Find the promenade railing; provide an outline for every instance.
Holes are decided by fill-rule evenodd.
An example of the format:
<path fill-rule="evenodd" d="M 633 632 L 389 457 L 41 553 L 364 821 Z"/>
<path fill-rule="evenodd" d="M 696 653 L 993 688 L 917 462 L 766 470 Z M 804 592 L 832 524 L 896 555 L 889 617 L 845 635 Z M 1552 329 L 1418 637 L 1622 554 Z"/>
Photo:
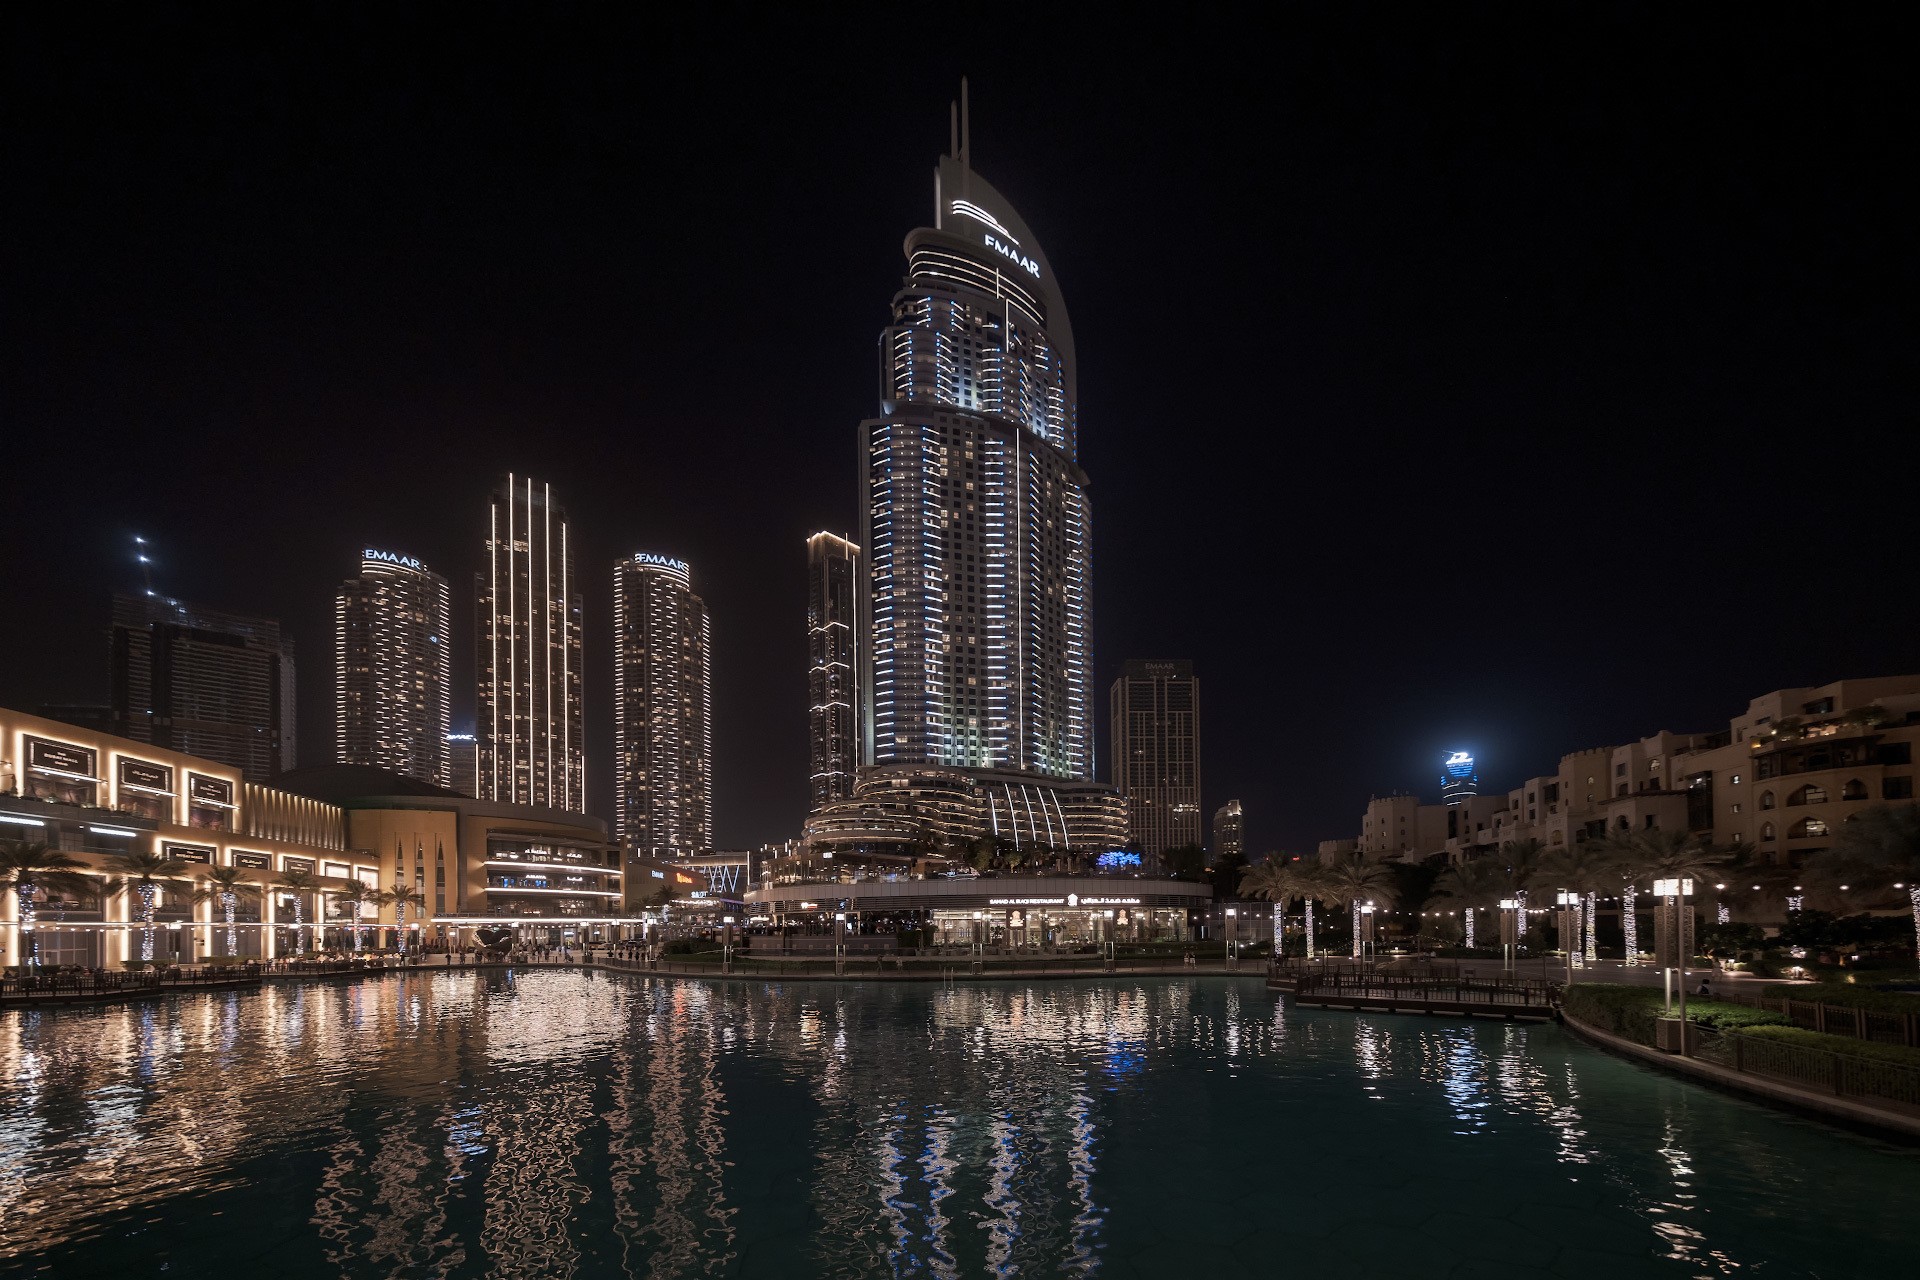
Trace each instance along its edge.
<path fill-rule="evenodd" d="M 1440 1005 L 1527 1007 L 1549 1012 L 1558 1000 L 1559 984 L 1523 979 L 1474 980 L 1413 973 L 1374 972 L 1370 973 L 1303 973 L 1296 976 L 1295 994 L 1304 998 L 1418 1001 Z"/>
<path fill-rule="evenodd" d="M 25 1000 L 82 998 L 138 994 L 258 981 L 263 970 L 258 964 L 158 968 L 125 970 L 59 970 L 29 969 L 0 977 L 0 998 Z"/>
<path fill-rule="evenodd" d="M 1792 1024 L 1806 1029 L 1878 1043 L 1920 1048 L 1920 1015 L 1912 1012 L 1894 1012 L 1763 993 L 1724 989 L 1724 984 L 1717 984 L 1710 999 L 1781 1013 Z"/>
<path fill-rule="evenodd" d="M 1688 1028 L 1690 1054 L 1694 1057 L 1742 1072 L 1837 1096 L 1857 1098 L 1920 1114 L 1920 1065 L 1794 1043 L 1736 1031 L 1718 1032 L 1695 1023 Z"/>

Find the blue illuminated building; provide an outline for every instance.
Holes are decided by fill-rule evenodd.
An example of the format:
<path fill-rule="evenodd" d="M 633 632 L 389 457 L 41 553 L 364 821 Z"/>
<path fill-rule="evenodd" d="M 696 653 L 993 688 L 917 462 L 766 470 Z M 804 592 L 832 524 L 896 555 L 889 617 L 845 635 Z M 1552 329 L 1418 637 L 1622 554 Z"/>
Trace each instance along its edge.
<path fill-rule="evenodd" d="M 1442 802 L 1449 805 L 1478 795 L 1478 781 L 1474 757 L 1469 752 L 1455 751 L 1444 762 L 1441 783 Z"/>

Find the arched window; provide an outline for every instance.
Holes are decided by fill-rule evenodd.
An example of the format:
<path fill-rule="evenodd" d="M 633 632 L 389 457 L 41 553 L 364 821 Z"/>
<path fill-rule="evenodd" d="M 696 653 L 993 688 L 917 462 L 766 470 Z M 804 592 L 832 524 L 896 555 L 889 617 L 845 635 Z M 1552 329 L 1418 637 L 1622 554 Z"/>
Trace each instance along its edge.
<path fill-rule="evenodd" d="M 1760 836 L 1762 841 L 1769 842 L 1775 840 L 1775 832 L 1773 824 L 1769 822 L 1762 824 Z"/>
<path fill-rule="evenodd" d="M 1790 794 L 1787 803 L 1791 806 L 1826 803 L 1828 799 L 1828 794 L 1823 786 L 1808 784 Z"/>
<path fill-rule="evenodd" d="M 1775 799 L 1772 792 L 1769 790 L 1761 793 L 1759 800 L 1759 807 L 1763 810 L 1769 810 L 1775 807 Z"/>
<path fill-rule="evenodd" d="M 1858 779 L 1851 779 L 1844 786 L 1841 798 L 1850 801 L 1868 799 L 1868 792 L 1864 783 Z"/>
<path fill-rule="evenodd" d="M 1798 821 L 1790 828 L 1789 838 L 1802 838 L 1826 836 L 1829 832 L 1828 823 L 1822 818 L 1806 818 Z"/>

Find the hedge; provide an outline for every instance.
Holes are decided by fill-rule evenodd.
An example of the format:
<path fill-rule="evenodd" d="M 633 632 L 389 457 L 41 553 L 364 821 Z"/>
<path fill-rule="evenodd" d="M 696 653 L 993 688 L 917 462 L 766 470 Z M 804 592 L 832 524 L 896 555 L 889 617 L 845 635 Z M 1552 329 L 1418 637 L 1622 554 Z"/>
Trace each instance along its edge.
<path fill-rule="evenodd" d="M 1863 1040 L 1790 1026 L 1769 1025 L 1746 1028 L 1740 1034 L 1751 1039 L 1762 1039 L 1833 1052 L 1845 1055 L 1920 1067 L 1920 1049 Z"/>
<path fill-rule="evenodd" d="M 1759 993 L 1766 998 L 1776 1000 L 1783 998 L 1799 1001 L 1818 1002 L 1844 1007 L 1896 1013 L 1920 1012 L 1920 994 L 1889 990 L 1879 987 L 1846 983 L 1822 983 L 1794 985 L 1768 985 Z"/>
<path fill-rule="evenodd" d="M 1591 983 L 1568 986 L 1563 999 L 1564 1012 L 1581 1022 L 1644 1044 L 1653 1044 L 1653 1021 L 1665 1013 L 1664 993 L 1659 988 Z M 1754 1027 L 1787 1025 L 1789 1020 L 1780 1012 L 1702 998 L 1687 1000 L 1688 1019 L 1713 1030 L 1724 1031 Z"/>

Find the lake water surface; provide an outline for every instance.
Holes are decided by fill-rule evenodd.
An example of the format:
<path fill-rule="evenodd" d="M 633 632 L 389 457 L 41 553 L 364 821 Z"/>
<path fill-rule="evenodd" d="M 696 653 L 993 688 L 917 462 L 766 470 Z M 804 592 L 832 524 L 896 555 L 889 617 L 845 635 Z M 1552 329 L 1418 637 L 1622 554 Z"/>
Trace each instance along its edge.
<path fill-rule="evenodd" d="M 0 1274 L 137 1277 L 1059 1276 L 1852 1276 L 1909 1274 L 1920 1235 L 1920 1153 L 1849 1136 L 1644 1070 L 1588 1048 L 1554 1028 L 1297 1010 L 1251 980 L 1185 978 L 962 985 L 668 981 L 573 971 L 400 976 L 0 1016 Z"/>

